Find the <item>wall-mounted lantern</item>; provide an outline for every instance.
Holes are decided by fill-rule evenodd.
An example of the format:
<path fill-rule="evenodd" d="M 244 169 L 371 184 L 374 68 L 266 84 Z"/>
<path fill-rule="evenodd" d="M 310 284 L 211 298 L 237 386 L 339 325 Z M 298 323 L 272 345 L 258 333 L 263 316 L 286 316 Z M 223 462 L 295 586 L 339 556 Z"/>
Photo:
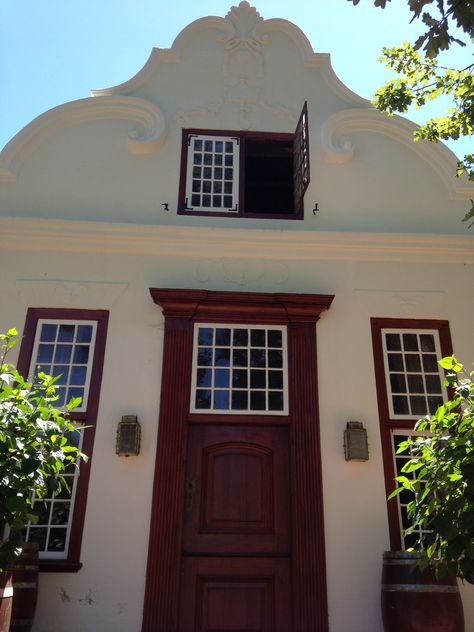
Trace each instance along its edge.
<path fill-rule="evenodd" d="M 362 423 L 357 421 L 349 421 L 344 432 L 344 452 L 346 461 L 367 461 L 369 457 L 367 432 Z"/>
<path fill-rule="evenodd" d="M 130 415 L 122 416 L 121 420 L 118 424 L 116 436 L 116 454 L 120 456 L 126 456 L 139 455 L 140 449 L 141 427 L 136 416 Z"/>

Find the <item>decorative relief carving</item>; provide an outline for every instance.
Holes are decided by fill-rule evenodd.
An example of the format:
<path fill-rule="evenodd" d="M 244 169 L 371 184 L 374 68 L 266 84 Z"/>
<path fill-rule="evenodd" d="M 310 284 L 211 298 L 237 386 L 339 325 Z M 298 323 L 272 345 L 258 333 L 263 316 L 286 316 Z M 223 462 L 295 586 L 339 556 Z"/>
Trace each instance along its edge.
<path fill-rule="evenodd" d="M 129 282 L 121 282 L 68 280 L 37 278 L 19 278 L 17 282 L 17 295 L 30 304 L 46 306 L 67 307 L 81 307 L 85 308 L 91 306 L 95 307 L 99 304 L 103 307 L 111 307 L 126 292 L 129 286 Z"/>
<path fill-rule="evenodd" d="M 259 28 L 264 22 L 258 11 L 244 0 L 237 6 L 233 6 L 225 18 L 227 32 L 220 35 L 217 40 L 224 45 L 223 80 L 221 95 L 215 102 L 187 111 L 180 111 L 174 118 L 184 126 L 189 125 L 189 120 L 196 117 L 213 118 L 226 107 L 238 116 L 237 129 L 250 129 L 253 125 L 252 115 L 260 108 L 268 112 L 277 118 L 293 122 L 297 120 L 295 113 L 280 105 L 266 102 L 262 96 L 264 73 L 263 47 L 269 42 L 269 37 L 259 32 Z"/>
<path fill-rule="evenodd" d="M 197 263 L 195 275 L 197 280 L 201 283 L 206 283 L 215 281 L 224 282 L 232 286 L 238 286 L 239 288 L 250 287 L 254 287 L 258 285 L 272 286 L 284 284 L 288 280 L 289 274 L 287 266 L 280 262 L 270 261 L 240 261 L 224 259 L 209 259 Z"/>
<path fill-rule="evenodd" d="M 178 123 L 184 127 L 190 126 L 190 121 L 194 118 L 202 117 L 203 118 L 216 118 L 218 114 L 224 106 L 224 99 L 222 98 L 213 103 L 205 107 L 198 107 L 192 110 L 184 111 L 186 110 L 177 110 L 173 119 Z"/>
<path fill-rule="evenodd" d="M 256 62 L 258 67 L 256 78 L 263 78 L 263 62 L 261 48 L 268 40 L 268 36 L 259 36 L 257 29 L 258 25 L 263 22 L 263 19 L 255 8 L 250 6 L 249 2 L 243 1 L 237 6 L 232 6 L 226 17 L 232 26 L 232 32 L 227 35 L 221 35 L 218 40 L 225 44 L 226 53 L 224 64 L 224 71 L 227 75 L 229 68 L 229 62 L 232 55 L 239 52 L 248 53 L 248 55 L 241 55 L 240 61 L 246 67 L 252 57 Z"/>
<path fill-rule="evenodd" d="M 442 313 L 444 303 L 446 299 L 446 292 L 443 290 L 414 290 L 376 289 L 355 288 L 353 291 L 360 302 L 366 303 L 369 293 L 372 306 L 380 298 L 380 306 L 387 310 L 388 314 L 396 314 L 402 317 L 411 317 L 428 309 L 437 313 Z"/>
<path fill-rule="evenodd" d="M 343 133 L 347 133 L 347 128 L 341 131 L 344 121 L 344 113 L 339 113 L 328 118 L 321 128 L 321 145 L 324 157 L 326 162 L 332 164 L 343 164 L 349 162 L 353 159 L 355 150 L 353 144 Z"/>
<path fill-rule="evenodd" d="M 136 114 L 134 114 L 139 124 L 140 129 L 129 132 L 127 139 L 128 151 L 133 154 L 151 154 L 158 150 L 165 140 L 166 134 L 166 123 L 165 118 L 161 110 L 156 106 L 150 102 L 140 99 L 140 115 L 138 112 L 138 106 L 136 105 Z M 138 98 L 134 101 L 138 105 Z"/>

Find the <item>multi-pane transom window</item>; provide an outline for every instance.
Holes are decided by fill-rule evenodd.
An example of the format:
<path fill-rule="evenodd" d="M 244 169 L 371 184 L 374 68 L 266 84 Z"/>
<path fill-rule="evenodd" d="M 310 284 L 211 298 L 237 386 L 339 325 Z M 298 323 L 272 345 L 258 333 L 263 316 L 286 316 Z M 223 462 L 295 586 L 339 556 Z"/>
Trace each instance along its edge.
<path fill-rule="evenodd" d="M 65 558 L 69 543 L 76 490 L 78 479 L 78 469 L 74 464 L 70 464 L 64 473 L 69 489 L 64 486 L 59 493 L 55 493 L 40 499 L 33 497 L 32 502 L 32 509 L 38 517 L 38 522 L 34 524 L 28 523 L 26 530 L 26 540 L 38 543 L 39 558 L 58 559 Z M 75 434 L 69 435 L 69 442 L 81 449 L 82 439 L 82 431 L 78 430 Z"/>
<path fill-rule="evenodd" d="M 401 535 L 402 549 L 406 549 L 412 547 L 423 536 L 430 533 L 430 531 L 422 530 L 419 526 L 415 527 L 414 532 L 406 536 L 405 532 L 412 524 L 408 516 L 407 506 L 414 498 L 413 494 L 407 490 L 403 490 L 397 497 L 400 527 Z M 397 476 L 402 475 L 415 480 L 417 472 L 406 473 L 401 471 L 403 467 L 411 458 L 409 451 L 405 451 L 399 454 L 396 454 L 401 443 L 405 441 L 410 437 L 414 438 L 423 434 L 409 429 L 401 430 L 393 429 L 391 432 L 394 467 Z"/>
<path fill-rule="evenodd" d="M 215 137 L 190 134 L 188 138 L 188 167 L 186 187 L 186 208 L 190 210 L 219 212 L 237 212 L 239 162 L 239 138 Z"/>
<path fill-rule="evenodd" d="M 75 409 L 79 412 L 86 410 L 96 329 L 96 323 L 92 321 L 61 321 L 39 320 L 34 346 L 31 365 L 34 369 L 35 375 L 40 371 L 57 378 L 56 382 L 58 399 L 56 405 L 60 407 L 64 405 L 74 397 L 81 397 L 81 405 Z"/>
<path fill-rule="evenodd" d="M 286 328 L 274 326 L 270 327 L 261 326 L 196 324 L 193 357 L 193 374 L 191 412 L 208 413 L 249 414 L 288 414 Z"/>
<path fill-rule="evenodd" d="M 442 385 L 444 377 L 443 372 L 437 361 L 442 357 L 439 340 L 438 332 L 433 330 L 387 329 L 382 329 L 382 339 L 389 410 L 391 418 L 419 418 L 429 413 L 434 413 L 443 402 L 445 391 Z"/>

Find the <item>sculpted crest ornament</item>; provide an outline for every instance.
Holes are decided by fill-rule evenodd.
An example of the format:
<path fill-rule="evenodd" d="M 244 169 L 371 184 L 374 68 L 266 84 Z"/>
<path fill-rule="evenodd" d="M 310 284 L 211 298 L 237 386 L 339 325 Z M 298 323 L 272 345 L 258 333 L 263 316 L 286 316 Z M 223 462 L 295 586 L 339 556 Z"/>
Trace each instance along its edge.
<path fill-rule="evenodd" d="M 269 36 L 259 32 L 264 20 L 257 10 L 244 0 L 237 6 L 233 6 L 222 21 L 224 33 L 218 36 L 218 42 L 224 45 L 224 59 L 222 67 L 222 82 L 219 97 L 205 106 L 200 106 L 184 112 L 178 112 L 176 118 L 184 126 L 188 125 L 191 118 L 200 117 L 213 118 L 225 108 L 230 113 L 237 113 L 238 123 L 232 126 L 239 129 L 250 129 L 253 125 L 253 116 L 258 108 L 265 110 L 278 118 L 294 122 L 296 118 L 294 113 L 285 107 L 267 102 L 263 96 L 264 63 L 263 48 L 270 40 Z"/>
<path fill-rule="evenodd" d="M 262 45 L 268 41 L 268 36 L 259 36 L 257 32 L 257 28 L 264 20 L 255 7 L 251 7 L 247 1 L 243 1 L 237 6 L 233 6 L 226 16 L 226 18 L 230 23 L 233 30 L 230 34 L 220 36 L 219 41 L 224 43 L 227 52 L 224 67 L 224 72 L 228 72 L 228 63 L 230 55 L 240 50 L 247 51 L 258 61 L 258 77 L 263 76 L 263 69 L 261 51 Z"/>

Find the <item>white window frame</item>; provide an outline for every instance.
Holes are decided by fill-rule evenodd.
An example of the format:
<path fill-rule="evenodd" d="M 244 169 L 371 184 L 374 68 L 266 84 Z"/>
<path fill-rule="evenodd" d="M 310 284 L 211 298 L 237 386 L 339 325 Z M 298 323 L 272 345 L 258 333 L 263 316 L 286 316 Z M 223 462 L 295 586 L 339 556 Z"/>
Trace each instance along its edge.
<path fill-rule="evenodd" d="M 272 325 L 214 323 L 207 323 L 195 322 L 194 327 L 193 358 L 192 359 L 192 380 L 191 389 L 190 412 L 198 414 L 228 415 L 279 416 L 284 416 L 289 414 L 288 374 L 288 360 L 287 327 L 279 325 Z M 283 396 L 283 410 L 270 410 L 232 409 L 230 403 L 228 409 L 216 409 L 212 407 L 208 409 L 197 408 L 195 405 L 197 388 L 198 352 L 198 340 L 199 328 L 228 329 L 232 330 L 237 329 L 256 330 L 276 330 L 282 332 L 282 365 L 283 389 L 276 389 L 282 392 Z M 269 390 L 267 382 L 266 389 L 251 389 L 249 384 L 247 389 L 237 388 L 233 390 L 246 390 L 250 394 L 252 390 L 262 390 L 268 395 Z M 250 343 L 247 347 L 236 347 L 230 346 L 229 349 L 251 349 Z M 246 368 L 249 370 L 253 367 L 233 367 L 231 363 L 228 370 Z M 232 386 L 231 383 L 228 389 L 230 398 L 232 393 Z M 213 386 L 208 389 L 213 393 L 217 389 Z M 272 367 L 265 367 L 264 371 L 272 370 Z M 265 350 L 272 350 L 268 345 Z M 215 368 L 213 364 L 211 368 Z"/>
<path fill-rule="evenodd" d="M 188 136 L 187 162 L 186 183 L 185 195 L 186 203 L 186 210 L 191 211 L 215 213 L 227 213 L 235 215 L 239 215 L 239 196 L 240 176 L 239 172 L 240 164 L 240 138 L 233 136 L 211 135 L 203 135 L 191 133 Z M 212 205 L 208 206 L 200 205 L 193 205 L 192 200 L 193 190 L 193 170 L 196 165 L 194 163 L 194 140 L 200 140 L 204 143 L 207 141 L 215 142 L 232 143 L 233 147 L 233 164 L 231 168 L 233 172 L 232 183 L 232 203 L 230 207 L 222 205 L 217 207 Z M 204 165 L 199 165 L 202 169 L 209 167 L 215 169 L 214 160 L 212 166 Z M 213 176 L 210 180 L 206 178 L 206 181 L 210 181 L 212 185 L 217 181 Z M 213 192 L 209 193 L 212 203 Z M 207 152 L 214 156 L 216 152 Z M 222 169 L 226 169 L 225 165 L 222 165 Z M 222 192 L 222 200 L 224 197 L 224 192 Z M 203 196 L 202 191 L 198 195 Z M 223 186 L 225 181 L 222 177 Z"/>
<path fill-rule="evenodd" d="M 84 394 L 80 405 L 74 409 L 77 412 L 85 412 L 87 407 L 92 369 L 95 347 L 97 328 L 97 321 L 52 319 L 39 319 L 37 325 L 31 358 L 29 374 L 29 380 L 33 382 L 36 369 L 38 363 L 37 358 L 40 343 L 45 344 L 41 339 L 42 325 L 49 324 L 59 326 L 63 325 L 86 326 L 91 326 L 92 330 L 91 341 L 86 344 L 89 346 L 89 355 L 87 364 L 86 377 L 84 385 Z M 64 406 L 68 403 L 65 400 Z M 69 380 L 66 385 L 69 386 Z"/>
<path fill-rule="evenodd" d="M 80 406 L 75 408 L 73 412 L 80 413 L 86 412 L 88 403 L 91 376 L 94 359 L 98 324 L 97 320 L 40 318 L 37 322 L 29 369 L 29 380 L 33 382 L 38 362 L 39 344 L 48 344 L 41 340 L 42 325 L 54 325 L 59 329 L 60 325 L 87 326 L 92 326 L 91 340 L 85 344 L 89 347 L 89 351 L 87 364 L 85 381 L 83 386 L 84 392 Z M 78 464 L 72 474 L 65 473 L 66 480 L 71 481 L 71 492 L 68 519 L 64 547 L 63 551 L 47 551 L 47 545 L 49 541 L 50 530 L 56 527 L 51 521 L 52 513 L 51 508 L 48 523 L 43 525 L 37 525 L 27 524 L 26 529 L 25 540 L 29 540 L 30 529 L 41 528 L 47 528 L 46 549 L 39 549 L 39 560 L 63 560 L 68 559 L 70 538 L 72 529 L 77 486 L 80 472 Z M 80 434 L 78 446 L 81 450 L 84 434 L 82 424 L 77 424 Z M 54 496 L 43 499 L 47 502 L 55 503 Z M 71 369 L 73 362 L 66 363 Z M 65 385 L 69 387 L 69 377 Z M 65 408 L 67 401 L 60 407 Z M 63 528 L 64 524 L 56 526 Z M 76 344 L 75 339 L 72 344 Z M 49 363 L 54 366 L 53 362 Z M 53 344 L 57 344 L 56 340 Z"/>
<path fill-rule="evenodd" d="M 79 466 L 79 458 L 73 473 L 69 474 L 67 472 L 63 475 L 68 482 L 72 480 L 71 489 L 71 494 L 69 504 L 69 509 L 68 520 L 66 528 L 66 534 L 64 546 L 64 550 L 60 551 L 51 551 L 39 549 L 38 553 L 39 559 L 50 560 L 62 560 L 67 559 L 68 555 L 70 539 L 72 528 L 74 511 L 76 499 L 76 493 L 77 485 L 80 473 Z M 32 525 L 30 521 L 26 527 L 25 541 L 28 541 L 31 528 L 47 528 L 47 534 L 46 541 L 48 544 L 51 529 L 64 527 L 64 525 L 55 525 L 51 523 L 52 507 L 50 510 L 50 516 L 47 524 Z M 76 424 L 78 429 L 79 435 L 78 449 L 81 450 L 82 446 L 84 433 L 82 424 Z M 43 500 L 47 502 L 57 502 L 54 495 L 43 499 L 39 499 L 39 503 Z M 33 494 L 32 501 L 37 502 Z"/>
<path fill-rule="evenodd" d="M 398 393 L 393 393 L 390 380 L 390 374 L 396 372 L 389 370 L 388 357 L 389 353 L 395 352 L 387 349 L 386 338 L 386 334 L 397 334 L 401 337 L 406 334 L 427 335 L 433 336 L 436 351 L 424 353 L 436 354 L 438 360 L 442 359 L 442 354 L 439 333 L 438 329 L 394 328 L 381 328 L 383 358 L 384 364 L 384 374 L 386 387 L 388 408 L 390 419 L 399 420 L 399 419 L 410 420 L 417 420 L 424 416 L 423 414 L 409 414 L 395 413 L 394 409 L 392 396 Z M 438 364 L 438 373 L 441 385 L 441 393 L 433 394 L 445 400 L 447 399 L 447 392 L 443 384 L 445 377 L 443 369 Z M 425 376 L 435 374 L 423 371 L 418 373 L 423 379 L 425 384 Z M 426 398 L 429 394 L 426 390 L 421 394 Z M 408 373 L 413 373 L 405 370 L 402 374 L 406 377 Z M 407 384 L 407 399 L 410 396 Z M 419 355 L 423 353 L 420 349 Z M 407 353 L 402 350 L 400 353 Z"/>
<path fill-rule="evenodd" d="M 397 458 L 407 462 L 411 457 L 408 451 L 398 455 L 397 456 L 395 448 L 395 436 L 405 436 L 414 438 L 424 436 L 429 437 L 430 433 L 426 431 L 417 431 L 413 429 L 403 428 L 392 428 L 390 431 L 392 457 L 395 475 L 398 477 Z M 406 508 L 407 504 L 401 502 L 400 493 L 396 497 L 400 534 L 402 545 L 402 550 L 406 550 L 405 533 L 405 526 L 403 525 L 402 512 L 402 506 Z M 430 533 L 431 531 L 420 529 L 418 526 L 413 533 L 420 537 L 420 535 Z M 415 478 L 416 472 L 411 474 L 409 473 L 404 474 L 405 476 Z"/>

